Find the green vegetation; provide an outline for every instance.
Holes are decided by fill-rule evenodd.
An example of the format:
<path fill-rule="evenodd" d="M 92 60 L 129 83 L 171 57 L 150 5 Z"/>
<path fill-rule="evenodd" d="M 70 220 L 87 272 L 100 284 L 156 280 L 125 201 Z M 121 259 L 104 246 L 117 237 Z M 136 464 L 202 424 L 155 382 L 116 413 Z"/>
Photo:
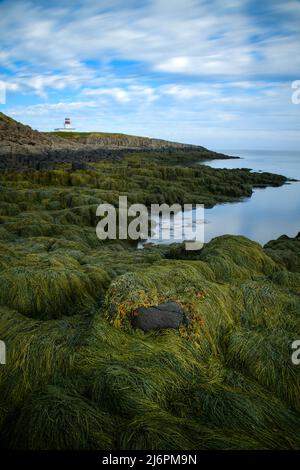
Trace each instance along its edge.
<path fill-rule="evenodd" d="M 278 449 L 300 449 L 300 368 L 291 363 L 291 343 L 300 337 L 300 238 L 290 239 L 286 237 L 269 243 L 265 248 L 243 237 L 225 236 L 214 239 L 199 252 L 185 252 L 181 246 L 151 246 L 139 251 L 128 241 L 99 242 L 95 234 L 97 205 L 104 201 L 117 205 L 119 194 L 127 194 L 130 202 L 204 203 L 209 206 L 250 196 L 253 186 L 281 185 L 285 178 L 269 174 L 256 174 L 246 170 L 216 170 L 202 166 L 177 166 L 180 153 L 134 154 L 120 161 L 95 163 L 92 170 L 72 172 L 67 164 L 55 170 L 42 172 L 4 173 L 0 175 L 0 337 L 7 345 L 7 364 L 0 367 L 0 447 L 23 449 Z M 188 313 L 192 323 L 178 331 L 170 330 L 146 333 L 132 328 L 130 320 L 137 307 L 157 304 L 167 300 L 177 301 Z M 187 154 L 184 165 L 191 164 L 191 155 Z"/>
<path fill-rule="evenodd" d="M 65 138 L 74 139 L 91 136 L 108 137 L 128 137 L 128 135 L 127 134 L 119 133 L 99 132 L 85 132 L 69 131 L 71 132 L 65 131 L 55 131 L 51 132 L 46 132 L 46 134 L 50 135 L 54 135 Z M 138 137 L 136 136 L 129 136 L 132 137 Z M 144 137 L 140 137 L 138 138 L 142 138 Z"/>

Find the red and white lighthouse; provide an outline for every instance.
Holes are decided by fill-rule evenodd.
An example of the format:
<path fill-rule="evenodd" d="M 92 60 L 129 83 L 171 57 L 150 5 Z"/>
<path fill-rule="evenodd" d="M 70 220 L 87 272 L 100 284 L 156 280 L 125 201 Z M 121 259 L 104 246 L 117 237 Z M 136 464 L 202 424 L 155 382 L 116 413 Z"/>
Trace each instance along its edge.
<path fill-rule="evenodd" d="M 64 124 L 64 128 L 67 129 L 68 129 L 72 128 L 71 121 L 71 119 L 69 118 L 65 118 Z"/>
<path fill-rule="evenodd" d="M 75 131 L 75 129 L 76 128 L 72 127 L 71 119 L 67 117 L 66 117 L 64 121 L 64 127 L 62 128 L 58 128 L 54 130 L 60 132 L 65 131 L 69 131 L 67 132 Z"/>

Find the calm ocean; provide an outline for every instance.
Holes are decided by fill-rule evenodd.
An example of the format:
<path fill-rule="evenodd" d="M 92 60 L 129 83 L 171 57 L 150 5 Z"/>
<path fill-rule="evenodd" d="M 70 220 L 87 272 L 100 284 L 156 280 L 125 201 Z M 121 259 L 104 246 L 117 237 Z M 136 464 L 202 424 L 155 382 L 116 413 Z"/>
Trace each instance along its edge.
<path fill-rule="evenodd" d="M 271 151 L 221 150 L 227 154 L 241 157 L 241 159 L 223 160 L 215 160 L 204 163 L 214 168 L 249 168 L 255 171 L 266 171 L 279 174 L 299 180 L 299 181 L 290 183 L 278 188 L 255 189 L 251 197 L 237 203 L 228 203 L 220 204 L 210 209 L 205 209 L 204 242 L 208 242 L 214 237 L 226 234 L 243 235 L 262 244 L 270 240 L 275 239 L 284 234 L 291 236 L 296 236 L 300 229 L 300 152 L 283 151 Z M 160 240 L 155 243 L 171 243 L 175 240 Z M 175 216 L 173 224 L 179 224 L 180 217 Z"/>

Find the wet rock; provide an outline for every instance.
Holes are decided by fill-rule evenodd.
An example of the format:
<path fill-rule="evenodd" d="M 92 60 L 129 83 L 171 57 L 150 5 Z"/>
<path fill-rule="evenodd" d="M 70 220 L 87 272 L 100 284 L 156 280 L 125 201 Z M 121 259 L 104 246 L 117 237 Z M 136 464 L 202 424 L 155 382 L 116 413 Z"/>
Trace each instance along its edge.
<path fill-rule="evenodd" d="M 182 325 L 187 325 L 189 322 L 188 316 L 180 305 L 174 302 L 166 302 L 156 306 L 148 307 L 149 308 L 143 307 L 138 308 L 136 316 L 132 320 L 132 324 L 135 328 L 139 328 L 145 331 L 155 330 L 162 329 L 169 329 L 167 328 L 178 329 Z"/>

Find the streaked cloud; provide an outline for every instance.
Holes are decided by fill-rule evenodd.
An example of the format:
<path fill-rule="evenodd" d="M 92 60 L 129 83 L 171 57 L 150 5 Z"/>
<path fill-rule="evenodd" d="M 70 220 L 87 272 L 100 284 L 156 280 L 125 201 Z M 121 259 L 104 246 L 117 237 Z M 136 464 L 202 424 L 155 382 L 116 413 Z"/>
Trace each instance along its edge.
<path fill-rule="evenodd" d="M 273 146 L 273 136 L 284 135 L 284 143 L 290 134 L 290 146 L 300 148 L 300 139 L 287 132 L 289 127 L 295 133 L 300 131 L 299 108 L 292 104 L 290 85 L 293 80 L 300 79 L 300 28 L 300 1 L 268 0 L 262 3 L 251 0 L 139 0 L 65 1 L 5 0 L 0 3 L 0 25 L 2 44 L 0 55 L 0 81 L 6 84 L 7 104 L 0 108 L 36 127 L 47 128 L 70 111 L 81 129 L 128 131 L 203 144 L 212 147 L 223 146 L 221 139 L 239 147 L 255 135 L 261 140 L 261 144 L 254 138 L 252 146 Z"/>

